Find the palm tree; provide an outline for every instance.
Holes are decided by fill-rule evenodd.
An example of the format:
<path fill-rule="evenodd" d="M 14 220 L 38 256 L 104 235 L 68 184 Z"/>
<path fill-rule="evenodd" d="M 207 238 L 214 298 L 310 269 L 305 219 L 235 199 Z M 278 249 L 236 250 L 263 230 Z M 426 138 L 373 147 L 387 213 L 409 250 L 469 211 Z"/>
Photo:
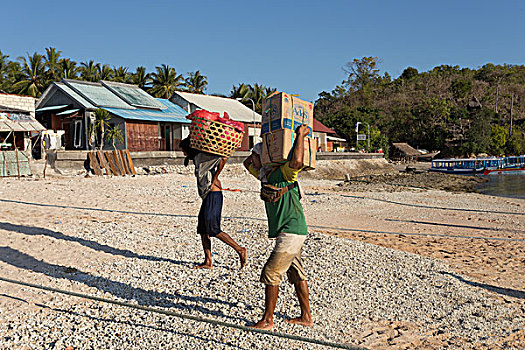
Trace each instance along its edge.
<path fill-rule="evenodd" d="M 159 67 L 158 65 L 156 68 L 156 72 L 152 74 L 152 87 L 149 92 L 155 97 L 168 99 L 179 86 L 183 85 L 183 79 L 182 75 L 176 73 L 174 68 L 164 64 Z"/>
<path fill-rule="evenodd" d="M 115 143 L 120 144 L 124 142 L 124 141 L 121 129 L 115 126 L 116 127 L 108 128 L 106 135 L 106 139 L 111 142 L 112 146 L 116 151 L 116 148 Z"/>
<path fill-rule="evenodd" d="M 45 65 L 47 69 L 46 76 L 46 86 L 55 81 L 60 81 L 62 77 L 62 71 L 59 58 L 61 55 L 62 51 L 58 51 L 53 47 L 46 48 Z"/>
<path fill-rule="evenodd" d="M 68 58 L 64 59 L 64 58 L 59 61 L 61 69 L 61 74 L 63 78 L 68 79 L 73 79 L 78 77 L 79 66 L 78 68 L 76 61 L 72 61 Z"/>
<path fill-rule="evenodd" d="M 128 73 L 128 67 L 120 66 L 119 67 L 115 67 L 113 68 L 114 74 L 113 80 L 119 82 L 125 83 L 129 82 L 130 78 L 130 73 Z"/>
<path fill-rule="evenodd" d="M 247 107 L 252 108 L 250 99 L 254 100 L 255 108 L 256 112 L 261 113 L 262 107 L 263 102 L 265 98 L 276 90 L 275 88 L 267 87 L 257 84 L 251 85 L 242 83 L 237 86 L 235 84 L 230 92 L 230 98 L 242 98 L 241 102 L 247 106 Z"/>
<path fill-rule="evenodd" d="M 101 150 L 103 149 L 105 134 L 105 129 L 108 124 L 109 119 L 110 119 L 108 111 L 99 108 L 95 110 L 95 119 L 94 123 L 90 126 L 89 130 L 90 138 L 90 144 L 92 144 L 92 140 L 99 139 L 99 149 Z M 98 139 L 98 134 L 100 136 Z"/>
<path fill-rule="evenodd" d="M 21 66 L 19 62 L 15 61 L 8 61 L 5 76 L 5 81 L 4 90 L 9 93 L 17 93 L 16 89 L 14 88 L 14 84 L 20 80 L 21 80 L 23 75 L 21 70 Z"/>
<path fill-rule="evenodd" d="M 81 62 L 80 72 L 80 76 L 83 80 L 91 82 L 95 82 L 98 81 L 97 77 L 97 73 L 100 69 L 100 63 L 96 63 L 92 60 L 88 61 L 90 62 Z"/>
<path fill-rule="evenodd" d="M 105 64 L 101 66 L 100 63 L 97 67 L 96 74 L 96 81 L 105 80 L 113 80 L 115 76 L 115 72 L 114 71 L 109 65 Z"/>
<path fill-rule="evenodd" d="M 8 73 L 9 62 L 8 59 L 9 55 L 4 55 L 0 49 L 0 90 L 1 90 L 5 89 L 8 84 L 8 79 L 7 81 Z"/>
<path fill-rule="evenodd" d="M 250 98 L 251 92 L 251 87 L 247 84 L 242 83 L 237 86 L 233 85 L 232 89 L 230 92 L 229 97 L 232 98 Z"/>
<path fill-rule="evenodd" d="M 43 56 L 35 52 L 32 56 L 27 53 L 27 59 L 24 57 L 19 57 L 19 61 L 21 62 L 21 75 L 19 80 L 13 85 L 13 89 L 19 93 L 26 94 L 34 97 L 38 97 L 40 96 L 44 86 L 45 74 L 44 61 Z"/>
<path fill-rule="evenodd" d="M 140 67 L 137 67 L 136 72 L 132 75 L 131 80 L 132 83 L 138 85 L 140 88 L 145 89 L 146 85 L 150 84 L 149 83 L 150 78 L 150 74 L 146 72 L 146 68 L 142 66 L 138 66 Z"/>
<path fill-rule="evenodd" d="M 207 77 L 201 74 L 199 70 L 196 70 L 198 71 L 188 73 L 188 77 L 185 80 L 185 91 L 193 93 L 201 94 L 205 94 L 207 87 L 208 83 L 207 81 Z"/>

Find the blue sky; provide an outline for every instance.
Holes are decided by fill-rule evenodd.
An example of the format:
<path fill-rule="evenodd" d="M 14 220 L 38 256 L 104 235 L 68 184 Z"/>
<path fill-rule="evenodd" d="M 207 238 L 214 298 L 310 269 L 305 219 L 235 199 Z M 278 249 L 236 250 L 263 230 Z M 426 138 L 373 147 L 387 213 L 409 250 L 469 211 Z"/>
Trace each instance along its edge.
<path fill-rule="evenodd" d="M 423 72 L 442 64 L 476 68 L 488 63 L 525 64 L 525 2 L 516 0 L 438 1 L 257 1 L 98 1 L 49 1 L 6 1 L 2 3 L 2 31 L 0 35 L 0 50 L 12 59 L 33 52 L 44 53 L 46 47 L 53 46 L 62 51 L 63 55 L 79 62 L 92 59 L 115 66 L 125 65 L 132 71 L 141 64 L 151 71 L 163 63 L 173 66 L 181 74 L 199 69 L 209 79 L 209 93 L 228 93 L 234 83 L 258 83 L 296 94 L 307 100 L 315 100 L 321 91 L 330 91 L 346 77 L 342 68 L 346 62 L 367 56 L 380 57 L 380 71 L 397 78 L 409 65 Z"/>

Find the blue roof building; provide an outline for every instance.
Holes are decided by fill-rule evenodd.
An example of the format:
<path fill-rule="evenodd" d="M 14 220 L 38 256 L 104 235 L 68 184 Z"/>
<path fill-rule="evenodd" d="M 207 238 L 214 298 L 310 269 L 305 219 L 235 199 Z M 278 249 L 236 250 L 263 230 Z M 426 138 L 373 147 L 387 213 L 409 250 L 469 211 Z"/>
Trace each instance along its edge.
<path fill-rule="evenodd" d="M 37 102 L 36 113 L 37 119 L 48 129 L 65 130 L 65 149 L 85 150 L 92 149 L 103 143 L 105 149 L 113 149 L 112 140 L 103 139 L 100 132 L 91 132 L 95 123 L 95 110 L 103 109 L 109 112 L 110 117 L 106 124 L 106 129 L 119 128 L 124 141 L 113 145 L 119 149 L 128 149 L 132 151 L 168 151 L 177 150 L 179 141 L 188 135 L 190 121 L 186 118 L 188 112 L 168 100 L 155 98 L 150 95 L 135 85 L 106 81 L 101 81 L 97 83 L 66 79 L 52 83 Z"/>

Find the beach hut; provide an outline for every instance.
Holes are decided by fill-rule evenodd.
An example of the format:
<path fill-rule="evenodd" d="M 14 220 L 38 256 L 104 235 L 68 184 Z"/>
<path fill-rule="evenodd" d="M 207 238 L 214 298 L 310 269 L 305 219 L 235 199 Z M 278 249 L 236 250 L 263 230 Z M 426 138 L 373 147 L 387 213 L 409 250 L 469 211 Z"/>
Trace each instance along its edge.
<path fill-rule="evenodd" d="M 0 94 L 0 177 L 28 175 L 31 173 L 29 162 L 32 157 L 34 146 L 39 144 L 40 134 L 46 129 L 33 117 L 35 99 L 31 97 L 5 94 Z"/>
<path fill-rule="evenodd" d="M 393 160 L 398 160 L 408 162 L 417 160 L 421 153 L 417 150 L 412 147 L 407 143 L 393 143 L 390 152 L 390 158 Z"/>
<path fill-rule="evenodd" d="M 165 99 L 154 98 L 136 85 L 105 81 L 92 82 L 65 79 L 61 81 L 52 83 L 37 102 L 36 117 L 47 128 L 53 130 L 64 130 L 64 146 L 66 150 L 87 150 L 92 149 L 97 145 L 103 144 L 103 149 L 112 149 L 113 145 L 107 139 L 102 140 L 101 133 L 92 133 L 93 128 L 96 123 L 94 112 L 98 109 L 106 110 L 110 117 L 106 122 L 106 130 L 119 129 L 123 138 L 123 142 L 114 144 L 117 149 L 127 149 L 131 151 L 167 151 L 178 150 L 178 144 L 189 132 L 189 121 L 185 118 L 188 113 L 176 105 Z"/>

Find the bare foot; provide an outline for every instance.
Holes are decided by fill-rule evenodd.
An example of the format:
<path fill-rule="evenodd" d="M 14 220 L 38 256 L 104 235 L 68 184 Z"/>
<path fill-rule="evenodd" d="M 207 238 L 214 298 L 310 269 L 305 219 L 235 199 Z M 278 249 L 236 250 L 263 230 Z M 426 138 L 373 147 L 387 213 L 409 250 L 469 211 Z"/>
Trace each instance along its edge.
<path fill-rule="evenodd" d="M 201 263 L 203 264 L 199 264 L 193 267 L 193 269 L 213 269 L 213 266 L 211 264 L 207 263 Z"/>
<path fill-rule="evenodd" d="M 286 320 L 285 322 L 292 324 L 302 325 L 303 326 L 312 327 L 313 325 L 313 323 L 311 319 L 309 320 L 305 319 L 298 317 L 300 318 L 294 318 Z"/>
<path fill-rule="evenodd" d="M 240 262 L 241 264 L 240 269 L 241 269 L 246 266 L 247 262 L 247 249 L 243 247 L 241 247 L 241 252 L 239 252 Z"/>
<path fill-rule="evenodd" d="M 261 320 L 252 326 L 249 327 L 254 328 L 265 330 L 272 330 L 274 326 L 274 325 L 273 321 L 269 322 L 265 320 Z"/>

